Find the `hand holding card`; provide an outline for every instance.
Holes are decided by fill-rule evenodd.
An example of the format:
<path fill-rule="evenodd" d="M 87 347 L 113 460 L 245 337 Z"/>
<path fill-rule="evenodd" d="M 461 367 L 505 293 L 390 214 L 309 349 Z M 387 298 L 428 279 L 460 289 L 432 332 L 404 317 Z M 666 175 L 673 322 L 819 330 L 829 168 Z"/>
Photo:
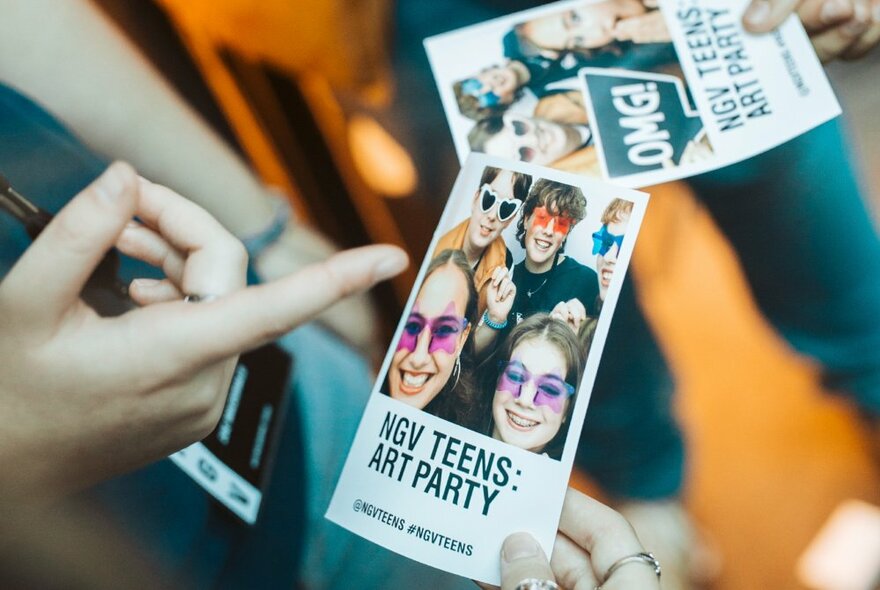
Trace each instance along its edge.
<path fill-rule="evenodd" d="M 527 530 L 549 555 L 572 463 L 604 342 L 647 202 L 647 195 L 535 166 L 474 154 L 466 163 L 456 183 L 366 409 L 326 517 L 383 546 L 433 566 L 486 582 L 498 583 L 498 554 L 506 535 Z M 605 226 L 616 232 L 596 255 L 594 235 Z M 497 204 L 511 203 L 509 217 Z"/>
<path fill-rule="evenodd" d="M 566 495 L 553 554 L 549 560 L 539 544 L 527 533 L 515 533 L 504 540 L 501 552 L 501 590 L 551 589 L 556 584 L 563 588 L 595 588 L 601 584 L 602 590 L 619 590 L 635 588 L 642 590 L 660 589 L 660 575 L 654 562 L 646 554 L 630 524 L 616 511 L 569 487 Z M 497 588 L 486 584 L 478 584 L 485 590 Z"/>
<path fill-rule="evenodd" d="M 764 0 L 753 0 L 744 14 L 743 22 L 747 30 L 756 33 L 767 33 L 779 26 L 794 12 L 799 16 L 812 41 L 817 54 L 823 63 L 839 58 L 848 59 L 860 59 L 880 43 L 880 3 L 874 0 L 802 0 L 794 2 L 784 2 Z"/>
<path fill-rule="evenodd" d="M 797 2 L 754 1 L 745 21 L 750 24 L 758 14 L 763 24 L 750 30 L 774 33 L 756 36 L 744 29 L 741 18 L 748 1 L 699 0 L 643 2 L 638 0 L 571 0 L 553 3 L 427 39 L 425 43 L 460 160 L 473 151 L 535 163 L 588 176 L 609 178 L 624 186 L 640 187 L 687 177 L 726 166 L 768 150 L 837 116 L 841 112 L 814 52 L 822 58 L 859 56 L 880 40 L 880 24 L 869 15 L 879 6 L 874 0 L 803 0 L 798 9 L 815 48 L 796 19 L 781 22 Z M 462 91 L 462 83 L 489 72 L 508 72 L 504 98 L 474 109 Z M 841 6 L 849 21 L 838 21 Z"/>

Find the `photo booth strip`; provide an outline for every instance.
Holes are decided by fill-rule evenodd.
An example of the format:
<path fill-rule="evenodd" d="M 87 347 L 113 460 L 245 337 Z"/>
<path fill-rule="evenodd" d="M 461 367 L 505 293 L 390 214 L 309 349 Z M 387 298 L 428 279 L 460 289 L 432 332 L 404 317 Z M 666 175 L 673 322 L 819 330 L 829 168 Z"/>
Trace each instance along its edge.
<path fill-rule="evenodd" d="M 546 168 L 474 153 L 465 163 L 453 189 L 408 302 L 369 399 L 326 516 L 344 528 L 400 554 L 450 572 L 489 583 L 499 584 L 499 552 L 505 536 L 517 531 L 529 531 L 550 555 L 564 496 L 599 362 L 622 284 L 648 201 L 646 194 Z M 442 418 L 387 395 L 384 386 L 396 354 L 408 355 L 416 345 L 412 334 L 404 335 L 411 312 L 425 310 L 416 304 L 437 244 L 453 229 L 482 218 L 481 178 L 487 166 L 532 176 L 532 187 L 542 179 L 578 188 L 586 199 L 586 217 L 573 225 L 565 240 L 565 256 L 595 282 L 600 279 L 595 270 L 600 256 L 617 251 L 616 264 L 597 320 L 595 332 L 574 400 L 562 455 L 557 459 L 494 439 L 491 434 Z M 633 204 L 628 226 L 622 238 L 603 232 L 602 213 L 618 198 Z M 501 233 L 516 266 L 528 255 L 515 237 L 522 210 Z M 421 335 L 436 323 L 432 319 L 411 328 L 427 343 L 436 335 Z M 541 375 L 528 375 L 522 379 L 542 384 Z M 553 231 L 556 220 L 544 219 L 547 231 Z M 460 314 L 454 307 L 443 312 L 448 316 Z M 435 347 L 433 355 L 449 354 Z M 450 358 L 441 359 L 448 367 Z"/>
<path fill-rule="evenodd" d="M 489 89 L 473 81 L 483 69 L 516 61 L 527 65 L 531 78 L 514 93 L 515 101 L 508 106 L 500 95 L 482 105 L 499 117 L 529 117 L 583 136 L 586 142 L 588 136 L 570 116 L 544 106 L 561 85 L 581 89 L 589 106 L 589 121 L 599 166 L 591 158 L 591 145 L 570 144 L 561 149 L 548 150 L 541 157 L 556 158 L 547 165 L 589 176 L 600 176 L 626 187 L 640 187 L 692 176 L 733 164 L 771 149 L 839 116 L 841 109 L 800 21 L 794 15 L 770 35 L 752 35 L 744 31 L 740 20 L 749 0 L 659 0 L 659 9 L 668 30 L 669 41 L 644 43 L 614 41 L 584 50 L 523 48 L 514 27 L 541 19 L 562 19 L 570 11 L 606 10 L 618 1 L 568 0 L 517 13 L 426 39 L 425 45 L 459 158 L 462 162 L 474 146 L 508 157 L 519 157 L 507 142 L 485 142 L 488 115 L 462 112 L 456 92 L 456 82 L 467 82 L 468 91 L 483 96 Z M 657 87 L 642 93 L 657 92 L 657 110 L 635 116 L 607 106 L 615 87 L 626 93 L 627 77 L 652 81 Z M 652 136 L 654 158 L 632 147 L 646 136 Z M 520 142 L 510 121 L 505 121 L 507 135 Z M 688 100 L 675 101 L 675 92 L 687 94 Z M 699 119 L 703 129 L 698 135 L 693 129 Z M 484 139 L 470 141 L 472 133 Z M 495 120 L 492 131 L 502 124 Z M 609 70 L 604 77 L 598 70 Z"/>

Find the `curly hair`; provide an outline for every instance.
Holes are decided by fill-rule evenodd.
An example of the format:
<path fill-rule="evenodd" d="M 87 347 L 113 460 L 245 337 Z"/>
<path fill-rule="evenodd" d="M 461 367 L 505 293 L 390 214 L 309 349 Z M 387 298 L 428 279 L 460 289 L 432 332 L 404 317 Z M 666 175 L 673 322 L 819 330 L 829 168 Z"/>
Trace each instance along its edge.
<path fill-rule="evenodd" d="M 586 217 L 587 200 L 580 188 L 562 183 L 546 179 L 539 179 L 533 185 L 523 205 L 521 214 L 517 223 L 516 237 L 522 247 L 525 247 L 526 221 L 533 213 L 535 208 L 543 206 L 547 208 L 552 215 L 559 215 L 571 217 L 573 226 Z"/>

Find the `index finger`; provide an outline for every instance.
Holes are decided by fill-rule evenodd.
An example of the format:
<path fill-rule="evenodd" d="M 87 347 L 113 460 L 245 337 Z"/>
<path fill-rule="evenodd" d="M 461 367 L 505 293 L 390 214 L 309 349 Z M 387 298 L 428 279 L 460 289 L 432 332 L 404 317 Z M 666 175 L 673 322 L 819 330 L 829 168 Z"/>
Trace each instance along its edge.
<path fill-rule="evenodd" d="M 507 277 L 507 270 L 504 266 L 499 266 L 494 269 L 492 279 L 493 286 L 498 287 L 500 286 L 503 279 Z"/>
<path fill-rule="evenodd" d="M 624 517 L 609 507 L 575 490 L 568 488 L 560 519 L 559 530 L 590 554 L 594 571 L 599 575 L 607 571 L 615 561 L 623 557 L 644 551 L 632 527 Z"/>
<path fill-rule="evenodd" d="M 180 283 L 184 293 L 202 296 L 220 296 L 242 288 L 246 281 L 247 255 L 241 243 L 214 218 L 202 208 L 168 188 L 140 179 L 141 195 L 137 214 L 145 223 L 153 228 L 175 248 L 185 254 L 185 262 Z"/>
<path fill-rule="evenodd" d="M 572 315 L 577 315 L 582 318 L 586 316 L 586 309 L 583 303 L 577 298 L 574 298 L 568 301 L 568 306 L 569 310 Z"/>
<path fill-rule="evenodd" d="M 803 0 L 797 10 L 805 29 L 812 35 L 816 33 L 847 21 L 854 16 L 854 5 L 852 0 Z"/>
<path fill-rule="evenodd" d="M 568 313 L 568 307 L 566 301 L 561 301 L 555 305 L 551 311 L 551 315 L 555 313 L 559 313 L 567 317 Z"/>
<path fill-rule="evenodd" d="M 154 328 L 155 336 L 162 340 L 171 362 L 192 366 L 206 365 L 272 341 L 305 322 L 343 297 L 368 289 L 378 282 L 398 274 L 408 265 L 404 251 L 392 246 L 369 246 L 339 253 L 322 262 L 311 265 L 293 274 L 273 282 L 241 290 L 212 302 L 197 304 L 177 303 L 178 312 L 173 321 L 156 322 Z"/>
<path fill-rule="evenodd" d="M 772 31 L 785 21 L 795 10 L 800 3 L 800 0 L 753 0 L 745 11 L 743 18 L 743 23 L 746 30 L 755 33 L 764 33 Z"/>
<path fill-rule="evenodd" d="M 558 581 L 564 588 L 572 590 L 592 590 L 597 586 L 599 573 L 594 571 L 588 554 L 568 537 L 562 534 L 557 534 L 552 556 L 550 561 L 552 569 Z"/>
<path fill-rule="evenodd" d="M 880 0 L 874 0 L 872 4 L 873 23 L 866 32 L 862 34 L 858 41 L 848 48 L 842 57 L 846 60 L 858 59 L 864 56 L 880 43 Z"/>
<path fill-rule="evenodd" d="M 844 24 L 834 27 L 810 38 L 814 48 L 821 62 L 825 63 L 849 52 L 850 48 L 855 48 L 862 34 L 870 28 L 872 21 L 871 11 L 867 0 L 854 0 L 852 18 Z"/>

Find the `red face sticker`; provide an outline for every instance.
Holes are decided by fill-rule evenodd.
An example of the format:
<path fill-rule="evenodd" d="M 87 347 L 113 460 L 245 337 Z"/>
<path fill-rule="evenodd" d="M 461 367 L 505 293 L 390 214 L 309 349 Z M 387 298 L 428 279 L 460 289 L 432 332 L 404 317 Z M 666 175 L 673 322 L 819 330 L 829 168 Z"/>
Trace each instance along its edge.
<path fill-rule="evenodd" d="M 572 225 L 572 218 L 565 216 L 552 216 L 545 206 L 534 208 L 532 219 L 533 226 L 542 228 L 546 228 L 552 220 L 554 222 L 553 231 L 567 237 Z"/>

